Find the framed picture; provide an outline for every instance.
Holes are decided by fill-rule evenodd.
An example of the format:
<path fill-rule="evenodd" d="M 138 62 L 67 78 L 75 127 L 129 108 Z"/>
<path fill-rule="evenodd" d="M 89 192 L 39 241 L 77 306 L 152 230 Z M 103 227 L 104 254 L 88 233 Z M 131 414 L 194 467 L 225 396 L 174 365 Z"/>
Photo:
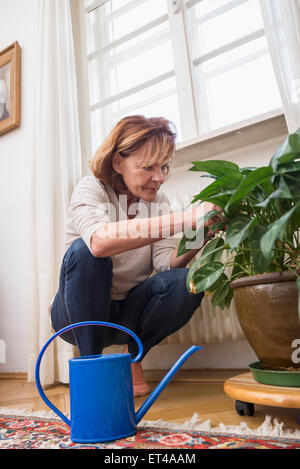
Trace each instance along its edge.
<path fill-rule="evenodd" d="M 0 135 L 13 129 L 20 125 L 20 90 L 21 68 L 21 55 L 19 43 L 14 41 L 14 43 L 0 52 Z"/>

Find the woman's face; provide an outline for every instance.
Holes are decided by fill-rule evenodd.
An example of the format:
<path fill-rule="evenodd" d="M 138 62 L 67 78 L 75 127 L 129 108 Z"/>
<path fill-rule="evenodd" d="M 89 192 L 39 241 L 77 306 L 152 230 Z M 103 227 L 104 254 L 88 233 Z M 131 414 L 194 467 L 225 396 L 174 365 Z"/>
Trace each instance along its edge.
<path fill-rule="evenodd" d="M 120 155 L 116 154 L 113 159 L 113 166 L 116 171 L 123 176 L 123 179 L 128 189 L 128 195 L 136 198 L 140 198 L 149 202 L 153 201 L 161 185 L 166 180 L 171 162 L 171 159 L 167 160 L 161 164 L 154 164 L 148 167 L 143 154 L 143 149 L 141 149 L 126 158 L 122 158 Z"/>

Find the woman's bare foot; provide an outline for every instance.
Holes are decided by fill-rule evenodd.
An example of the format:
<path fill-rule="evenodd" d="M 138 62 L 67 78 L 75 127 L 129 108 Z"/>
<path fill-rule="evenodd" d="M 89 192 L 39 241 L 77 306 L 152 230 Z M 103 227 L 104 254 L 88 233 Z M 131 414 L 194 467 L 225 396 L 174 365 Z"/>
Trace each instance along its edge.
<path fill-rule="evenodd" d="M 131 365 L 132 375 L 133 385 L 133 389 L 134 397 L 136 397 L 146 395 L 150 393 L 151 389 L 145 381 L 143 374 L 143 370 L 140 362 L 136 362 L 138 363 L 132 363 Z M 128 353 L 128 346 L 126 345 L 123 350 L 122 352 L 124 353 Z"/>

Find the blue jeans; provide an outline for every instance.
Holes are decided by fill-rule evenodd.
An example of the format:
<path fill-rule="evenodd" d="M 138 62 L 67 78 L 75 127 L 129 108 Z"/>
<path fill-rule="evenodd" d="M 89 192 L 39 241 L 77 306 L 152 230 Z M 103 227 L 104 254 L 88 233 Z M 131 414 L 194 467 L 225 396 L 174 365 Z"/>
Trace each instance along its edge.
<path fill-rule="evenodd" d="M 87 321 L 103 321 L 110 322 L 125 326 L 137 334 L 143 345 L 144 352 L 141 360 L 151 348 L 182 327 L 188 322 L 199 305 L 203 297 L 203 293 L 195 295 L 188 292 L 186 285 L 187 268 L 176 268 L 156 274 L 142 282 L 129 291 L 125 299 L 121 300 L 111 300 L 111 291 L 113 274 L 112 261 L 110 257 L 97 258 L 92 255 L 83 240 L 79 238 L 72 243 L 65 255 L 62 263 L 59 282 L 59 287 L 52 306 L 51 313 L 52 324 L 55 332 L 72 323 Z M 138 348 L 133 338 L 124 332 L 104 326 L 86 326 L 68 331 L 60 336 L 66 341 L 78 347 L 81 356 L 101 354 L 103 347 L 115 344 L 127 344 L 132 357 L 137 354 Z"/>

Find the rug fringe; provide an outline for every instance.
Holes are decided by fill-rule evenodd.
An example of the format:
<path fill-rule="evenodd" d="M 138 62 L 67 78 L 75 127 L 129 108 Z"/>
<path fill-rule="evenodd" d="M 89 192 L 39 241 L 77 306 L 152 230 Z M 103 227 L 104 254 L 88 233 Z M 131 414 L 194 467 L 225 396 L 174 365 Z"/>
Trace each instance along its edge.
<path fill-rule="evenodd" d="M 185 422 L 164 422 L 163 420 L 151 421 L 142 421 L 139 425 L 143 427 L 156 427 L 181 430 L 191 430 L 207 432 L 232 434 L 252 436 L 289 438 L 300 440 L 300 431 L 298 430 L 284 429 L 284 423 L 275 418 L 273 422 L 271 416 L 267 415 L 264 422 L 256 429 L 252 429 L 244 422 L 237 426 L 231 425 L 225 425 L 222 423 L 217 426 L 212 426 L 210 420 L 202 421 L 197 413 L 194 413 L 193 417 Z"/>
<path fill-rule="evenodd" d="M 22 416 L 29 417 L 34 417 L 47 418 L 52 419 L 61 420 L 54 412 L 50 411 L 42 410 L 33 412 L 26 409 L 12 408 L 3 407 L 1 408 L 0 409 L 0 415 Z"/>
<path fill-rule="evenodd" d="M 217 426 L 212 426 L 210 420 L 202 421 L 197 413 L 194 413 L 191 419 L 184 422 L 170 422 L 161 420 L 153 421 L 144 420 L 139 423 L 137 427 L 153 427 L 171 429 L 184 431 L 185 430 L 191 430 L 215 433 L 221 433 L 252 436 L 269 437 L 287 438 L 300 440 L 300 430 L 284 429 L 284 423 L 275 418 L 273 422 L 271 416 L 267 415 L 264 422 L 256 429 L 252 429 L 244 422 L 237 426 L 231 425 L 225 425 L 222 423 Z M 45 410 L 33 412 L 25 409 L 9 408 L 0 408 L 0 415 L 20 416 L 46 418 L 52 419 L 61 420 L 54 412 Z M 68 414 L 67 418 L 71 418 Z"/>

